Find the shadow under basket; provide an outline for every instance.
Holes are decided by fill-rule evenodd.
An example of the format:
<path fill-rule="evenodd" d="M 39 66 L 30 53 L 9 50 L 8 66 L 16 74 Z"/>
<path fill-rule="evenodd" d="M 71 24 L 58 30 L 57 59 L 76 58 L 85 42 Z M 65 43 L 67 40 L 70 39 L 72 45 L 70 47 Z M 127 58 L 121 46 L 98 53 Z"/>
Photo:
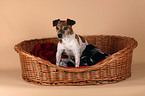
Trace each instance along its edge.
<path fill-rule="evenodd" d="M 19 53 L 21 64 L 22 72 L 22 76 L 25 81 L 36 84 L 41 85 L 59 86 L 60 85 L 95 85 L 102 84 L 115 83 L 122 80 L 126 79 L 131 76 L 131 66 L 133 49 L 137 46 L 137 42 L 135 39 L 128 37 L 122 36 L 102 35 L 97 35 L 93 36 L 84 36 L 84 38 L 89 42 L 87 43 L 92 44 L 98 48 L 102 51 L 106 53 L 111 53 L 112 55 L 100 62 L 92 66 L 87 67 L 83 68 L 68 68 L 57 66 L 53 64 L 46 60 L 44 60 L 31 54 L 32 49 L 37 45 L 44 42 L 57 44 L 59 39 L 55 38 L 47 38 L 30 40 L 26 40 L 18 44 L 14 47 L 17 52 Z"/>

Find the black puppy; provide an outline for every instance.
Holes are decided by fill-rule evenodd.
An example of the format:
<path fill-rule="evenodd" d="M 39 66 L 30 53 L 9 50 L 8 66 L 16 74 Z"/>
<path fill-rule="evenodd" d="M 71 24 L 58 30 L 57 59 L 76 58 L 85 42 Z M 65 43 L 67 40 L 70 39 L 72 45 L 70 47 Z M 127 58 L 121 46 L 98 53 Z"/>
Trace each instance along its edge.
<path fill-rule="evenodd" d="M 103 52 L 99 50 L 99 49 L 94 46 L 90 44 L 89 46 L 88 44 L 82 54 L 80 66 L 81 64 L 81 66 L 85 65 L 89 66 L 93 65 L 106 58 L 109 56 L 110 56 L 110 55 Z"/>

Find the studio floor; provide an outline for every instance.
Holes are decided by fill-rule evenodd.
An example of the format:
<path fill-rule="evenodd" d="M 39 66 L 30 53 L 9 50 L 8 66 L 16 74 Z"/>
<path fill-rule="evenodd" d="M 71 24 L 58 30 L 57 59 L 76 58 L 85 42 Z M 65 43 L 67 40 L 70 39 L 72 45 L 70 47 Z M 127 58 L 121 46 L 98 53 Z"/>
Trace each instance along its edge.
<path fill-rule="evenodd" d="M 1 31 L 0 40 L 0 54 L 1 52 L 0 59 L 0 96 L 145 96 L 145 50 L 144 52 L 145 46 L 144 42 L 145 40 L 145 0 L 84 0 L 82 3 L 82 0 L 0 0 L 0 33 Z M 56 28 L 52 26 L 53 20 L 59 19 L 62 20 L 67 20 L 67 18 L 71 19 L 76 21 L 76 23 L 73 27 L 74 33 L 78 34 L 82 36 L 97 35 L 108 35 L 125 36 L 134 38 L 138 43 L 137 47 L 134 51 L 132 61 L 133 59 L 132 68 L 132 76 L 125 80 L 112 84 L 99 85 L 83 86 L 44 86 L 36 85 L 25 82 L 22 78 L 21 74 L 20 61 L 18 55 L 14 50 L 14 46 L 20 42 L 26 40 L 44 38 L 56 37 L 57 35 Z M 114 46 L 110 49 L 114 50 Z M 115 42 L 118 42 L 117 38 Z"/>
<path fill-rule="evenodd" d="M 25 82 L 22 78 L 21 74 L 21 70 L 6 70 L 0 71 L 0 96 L 145 96 L 145 72 L 144 67 L 145 69 L 145 64 L 132 64 L 132 75 L 131 77 L 127 79 L 114 84 L 97 85 L 85 86 L 44 86 L 36 85 Z"/>

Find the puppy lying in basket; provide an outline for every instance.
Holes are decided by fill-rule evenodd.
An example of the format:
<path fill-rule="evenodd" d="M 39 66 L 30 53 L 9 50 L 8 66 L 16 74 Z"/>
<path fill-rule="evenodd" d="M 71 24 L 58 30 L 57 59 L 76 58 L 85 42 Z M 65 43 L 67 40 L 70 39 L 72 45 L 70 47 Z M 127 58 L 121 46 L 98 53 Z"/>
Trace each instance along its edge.
<path fill-rule="evenodd" d="M 57 46 L 56 61 L 56 65 L 60 65 L 61 57 L 61 55 L 64 51 L 69 57 L 69 58 L 73 56 L 74 58 L 75 56 L 75 67 L 79 67 L 80 63 L 80 58 L 82 54 L 82 53 L 88 44 L 87 42 L 82 36 L 75 34 L 72 28 L 72 27 L 76 22 L 74 20 L 68 19 L 65 21 L 58 19 L 53 21 L 53 26 L 56 26 L 57 36 L 59 40 L 59 42 Z"/>

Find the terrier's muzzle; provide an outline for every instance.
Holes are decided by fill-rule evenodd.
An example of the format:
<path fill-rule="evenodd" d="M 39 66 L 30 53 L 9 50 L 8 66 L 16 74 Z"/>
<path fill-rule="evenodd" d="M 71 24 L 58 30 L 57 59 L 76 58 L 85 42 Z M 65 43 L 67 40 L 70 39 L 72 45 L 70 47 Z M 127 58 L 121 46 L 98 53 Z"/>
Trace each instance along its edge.
<path fill-rule="evenodd" d="M 58 33 L 57 37 L 60 39 L 62 39 L 62 33 Z"/>

